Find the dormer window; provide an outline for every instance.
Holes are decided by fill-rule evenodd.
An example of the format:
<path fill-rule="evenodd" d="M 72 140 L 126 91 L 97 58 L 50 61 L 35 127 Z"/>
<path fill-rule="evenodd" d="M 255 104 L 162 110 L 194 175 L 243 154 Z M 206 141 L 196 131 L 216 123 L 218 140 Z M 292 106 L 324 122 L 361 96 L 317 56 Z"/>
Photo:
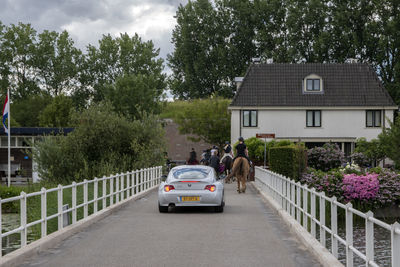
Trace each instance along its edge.
<path fill-rule="evenodd" d="M 303 91 L 305 93 L 319 93 L 323 92 L 323 89 L 322 78 L 317 75 L 313 74 L 312 74 L 304 78 Z"/>
<path fill-rule="evenodd" d="M 320 79 L 307 79 L 307 89 L 305 90 L 310 91 L 320 91 Z"/>

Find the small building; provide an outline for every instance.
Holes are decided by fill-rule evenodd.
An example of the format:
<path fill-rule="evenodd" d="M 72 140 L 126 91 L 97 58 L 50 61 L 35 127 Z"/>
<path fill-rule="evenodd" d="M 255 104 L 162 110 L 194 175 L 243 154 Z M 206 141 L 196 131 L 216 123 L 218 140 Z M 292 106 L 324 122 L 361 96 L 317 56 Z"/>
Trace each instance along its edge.
<path fill-rule="evenodd" d="M 384 87 L 373 69 L 367 64 L 352 63 L 346 64 L 329 64 L 307 63 L 305 64 L 252 64 L 243 78 L 236 79 L 238 89 L 229 108 L 231 112 L 231 142 L 235 143 L 240 135 L 246 139 L 261 133 L 274 134 L 277 140 L 289 140 L 297 142 L 302 141 L 309 147 L 317 146 L 327 142 L 334 142 L 339 144 L 347 156 L 353 152 L 356 139 L 364 137 L 368 140 L 375 138 L 381 133 L 383 128 L 388 127 L 388 121 L 393 121 L 394 113 L 398 108 Z"/>
<path fill-rule="evenodd" d="M 48 136 L 63 134 L 65 135 L 71 132 L 75 128 L 54 128 L 32 127 L 11 127 L 10 149 L 11 159 L 11 183 L 17 184 L 20 183 L 25 183 L 29 181 L 36 182 L 40 179 L 37 172 L 35 170 L 35 163 L 32 159 L 29 152 L 30 152 L 34 143 Z M 8 137 L 3 128 L 0 131 L 0 176 L 2 184 L 7 183 L 8 173 Z"/>

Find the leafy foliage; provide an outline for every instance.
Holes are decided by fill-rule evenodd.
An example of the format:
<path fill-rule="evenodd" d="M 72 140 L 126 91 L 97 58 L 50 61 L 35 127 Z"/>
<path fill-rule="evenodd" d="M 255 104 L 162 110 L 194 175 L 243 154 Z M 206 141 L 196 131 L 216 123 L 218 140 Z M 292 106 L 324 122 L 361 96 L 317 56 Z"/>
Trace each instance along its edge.
<path fill-rule="evenodd" d="M 68 183 L 75 180 L 89 179 L 118 172 L 131 170 L 162 163 L 164 147 L 163 130 L 159 122 L 151 115 L 144 115 L 142 120 L 129 121 L 113 112 L 110 104 L 99 104 L 81 112 L 74 112 L 72 116 L 75 130 L 67 136 L 63 136 L 44 138 L 43 142 L 36 143 L 33 152 L 34 160 L 38 163 L 40 176 L 50 182 L 63 183 Z"/>
<path fill-rule="evenodd" d="M 327 143 L 320 147 L 316 147 L 308 150 L 308 166 L 317 169 L 324 171 L 328 171 L 334 168 L 339 168 L 344 162 L 345 164 L 344 153 L 340 149 L 337 144 L 331 143 Z"/>
<path fill-rule="evenodd" d="M 391 159 L 394 161 L 396 168 L 400 168 L 400 116 L 398 116 L 393 123 L 389 121 L 390 127 L 391 128 L 387 128 L 383 129 L 382 133 L 378 136 L 380 143 L 385 155 L 386 155 Z"/>
<path fill-rule="evenodd" d="M 73 107 L 73 103 L 71 98 L 61 94 L 53 98 L 51 103 L 47 105 L 39 116 L 39 122 L 40 126 L 45 127 L 65 127 L 69 126 L 70 122 L 70 112 Z"/>
<path fill-rule="evenodd" d="M 225 142 L 230 139 L 230 114 L 227 108 L 231 100 L 220 98 L 208 98 L 210 99 L 193 100 L 181 106 L 180 110 L 171 113 L 175 122 L 179 125 L 179 131 L 183 134 L 193 134 L 198 136 L 198 138 L 191 137 L 192 140 L 199 141 L 199 138 L 208 143 L 213 144 L 218 144 L 221 148 Z"/>
<path fill-rule="evenodd" d="M 269 149 L 269 161 L 270 169 L 273 171 L 281 174 L 292 179 L 298 180 L 301 175 L 305 169 L 306 165 L 305 158 L 305 152 L 303 146 L 297 146 L 294 145 L 290 146 L 273 147 Z"/>

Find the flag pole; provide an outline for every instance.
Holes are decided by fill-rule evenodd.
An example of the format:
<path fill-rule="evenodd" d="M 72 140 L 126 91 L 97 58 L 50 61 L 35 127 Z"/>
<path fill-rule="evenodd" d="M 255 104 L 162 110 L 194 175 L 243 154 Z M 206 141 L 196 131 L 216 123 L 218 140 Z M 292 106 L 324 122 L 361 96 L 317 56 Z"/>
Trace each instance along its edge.
<path fill-rule="evenodd" d="M 10 103 L 9 92 L 9 88 L 7 91 L 8 105 L 9 105 L 8 116 L 8 187 L 10 187 L 11 181 L 11 168 L 10 151 L 10 137 L 11 133 L 10 122 Z"/>

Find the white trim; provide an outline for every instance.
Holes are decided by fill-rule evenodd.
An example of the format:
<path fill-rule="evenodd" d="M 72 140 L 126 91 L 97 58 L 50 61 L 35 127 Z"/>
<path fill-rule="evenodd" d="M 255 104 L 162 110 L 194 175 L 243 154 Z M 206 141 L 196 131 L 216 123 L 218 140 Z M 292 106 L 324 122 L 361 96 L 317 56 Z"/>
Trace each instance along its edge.
<path fill-rule="evenodd" d="M 315 74 L 311 74 L 307 76 L 303 79 L 303 93 L 308 94 L 312 94 L 314 93 L 319 94 L 323 93 L 323 81 L 321 76 Z M 308 79 L 317 80 L 321 81 L 319 86 L 320 86 L 319 90 L 307 90 L 307 81 Z"/>
<path fill-rule="evenodd" d="M 312 110 L 316 109 L 315 110 L 319 109 L 320 110 L 367 110 L 365 109 L 372 110 L 396 110 L 400 107 L 396 106 L 230 106 L 229 105 L 228 110 L 250 110 L 248 109 L 255 110 Z"/>

